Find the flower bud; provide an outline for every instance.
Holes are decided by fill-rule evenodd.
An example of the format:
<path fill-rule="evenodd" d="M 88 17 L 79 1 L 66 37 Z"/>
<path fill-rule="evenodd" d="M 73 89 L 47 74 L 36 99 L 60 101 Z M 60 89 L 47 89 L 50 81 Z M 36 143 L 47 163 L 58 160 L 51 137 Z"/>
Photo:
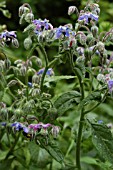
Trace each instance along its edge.
<path fill-rule="evenodd" d="M 19 82 L 16 80 L 12 80 L 6 85 L 9 87 L 13 86 Z"/>
<path fill-rule="evenodd" d="M 89 44 L 91 45 L 89 46 L 95 45 L 90 43 L 92 42 L 93 44 L 93 40 L 94 38 L 92 34 L 88 34 L 86 39 L 86 43 Z"/>
<path fill-rule="evenodd" d="M 70 15 L 74 13 L 76 9 L 76 6 L 70 6 L 68 9 L 68 15 Z"/>
<path fill-rule="evenodd" d="M 24 42 L 24 46 L 26 50 L 29 50 L 32 45 L 32 41 L 31 37 L 29 37 L 25 39 Z"/>
<path fill-rule="evenodd" d="M 51 134 L 52 134 L 54 138 L 57 138 L 58 135 L 60 130 L 60 127 L 56 126 L 53 126 L 51 130 Z"/>
<path fill-rule="evenodd" d="M 96 46 L 97 46 L 98 51 L 101 53 L 103 53 L 105 49 L 105 47 L 104 42 L 103 44 L 100 40 L 100 42 L 98 42 Z"/>
<path fill-rule="evenodd" d="M 40 94 L 40 89 L 36 88 L 34 90 L 33 88 L 32 94 L 33 98 L 35 96 L 39 96 Z"/>
<path fill-rule="evenodd" d="M 104 83 L 105 81 L 105 76 L 102 74 L 98 74 L 97 79 L 99 81 Z"/>
<path fill-rule="evenodd" d="M 27 71 L 25 66 L 23 64 L 21 68 L 20 67 L 20 72 L 22 76 L 25 76 L 26 72 Z"/>
<path fill-rule="evenodd" d="M 34 75 L 33 75 L 32 79 L 32 83 L 39 84 L 40 80 L 40 77 L 36 74 Z"/>
<path fill-rule="evenodd" d="M 20 47 L 19 46 L 19 43 L 17 39 L 15 38 L 13 38 L 12 41 L 12 45 L 16 48 Z"/>
<path fill-rule="evenodd" d="M 38 37 L 38 41 L 41 43 L 45 42 L 45 35 L 40 34 Z"/>
<path fill-rule="evenodd" d="M 42 66 L 42 61 L 39 57 L 38 59 L 37 57 L 36 62 L 39 68 L 43 67 Z"/>
<path fill-rule="evenodd" d="M 91 27 L 91 31 L 94 37 L 96 37 L 98 33 L 98 27 L 95 25 Z"/>
<path fill-rule="evenodd" d="M 87 47 L 84 51 L 85 57 L 88 59 L 90 59 L 92 55 L 92 51 L 88 48 Z"/>
<path fill-rule="evenodd" d="M 29 8 L 22 5 L 23 6 L 19 7 L 19 17 L 20 17 L 24 14 L 28 12 L 29 12 Z"/>
<path fill-rule="evenodd" d="M 33 13 L 27 13 L 25 17 L 25 21 L 29 23 L 30 23 L 34 20 L 34 16 Z"/>
<path fill-rule="evenodd" d="M 13 63 L 16 64 L 18 64 L 24 62 L 21 60 L 17 60 Z"/>
<path fill-rule="evenodd" d="M 0 60 L 0 71 L 3 72 L 5 68 L 5 65 L 3 60 Z"/>
<path fill-rule="evenodd" d="M 11 61 L 7 58 L 6 57 L 5 61 L 4 65 L 5 63 L 5 68 L 8 69 L 9 69 L 9 68 L 11 65 Z"/>

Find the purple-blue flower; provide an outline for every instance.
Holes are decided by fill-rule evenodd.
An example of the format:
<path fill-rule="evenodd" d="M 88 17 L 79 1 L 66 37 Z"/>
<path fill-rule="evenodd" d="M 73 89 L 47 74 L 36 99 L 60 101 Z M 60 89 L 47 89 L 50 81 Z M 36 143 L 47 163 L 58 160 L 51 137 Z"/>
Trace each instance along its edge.
<path fill-rule="evenodd" d="M 6 43 L 8 46 L 11 42 L 13 45 L 13 46 L 18 47 L 19 46 L 18 41 L 16 38 L 17 36 L 15 32 L 16 31 L 5 31 L 1 33 L 0 32 L 0 36 L 1 44 L 4 45 Z"/>
<path fill-rule="evenodd" d="M 46 73 L 46 75 L 50 76 L 54 75 L 53 69 L 51 68 L 49 68 Z M 44 68 L 40 69 L 37 73 L 39 75 L 43 74 L 43 73 L 45 69 L 46 68 Z"/>
<path fill-rule="evenodd" d="M 85 24 L 88 23 L 89 18 L 90 19 L 97 21 L 98 21 L 98 15 L 94 14 L 89 12 L 90 13 L 85 13 L 79 16 L 78 21 L 80 21 L 85 20 Z"/>
<path fill-rule="evenodd" d="M 103 122 L 103 120 L 98 120 L 98 124 L 102 124 Z"/>
<path fill-rule="evenodd" d="M 44 30 L 49 30 L 53 29 L 52 23 L 51 25 L 47 19 L 42 20 L 40 19 L 38 20 L 36 19 L 32 21 L 35 26 L 36 24 L 35 33 L 37 33 L 38 34 Z"/>
<path fill-rule="evenodd" d="M 46 124 L 40 123 L 37 124 L 31 124 L 30 123 L 29 128 L 34 130 L 35 131 L 39 130 L 37 129 L 43 129 L 41 128 L 46 129 L 52 125 L 49 123 Z"/>
<path fill-rule="evenodd" d="M 62 35 L 66 37 L 69 37 L 71 33 L 73 35 L 74 34 L 71 29 L 66 26 L 61 26 L 57 28 L 56 31 L 56 39 L 59 39 Z"/>
<path fill-rule="evenodd" d="M 5 31 L 1 33 L 0 36 L 1 39 L 14 38 L 16 38 L 17 37 L 15 33 L 15 31 L 11 31 L 7 32 L 9 31 Z"/>
<path fill-rule="evenodd" d="M 16 131 L 19 131 L 23 129 L 23 124 L 19 123 L 20 122 L 15 122 L 14 124 L 13 122 L 11 126 L 15 128 Z"/>
<path fill-rule="evenodd" d="M 0 123 L 2 126 L 6 126 L 6 122 L 2 122 Z"/>
<path fill-rule="evenodd" d="M 113 80 L 108 80 L 108 87 L 110 92 L 112 92 L 113 88 Z"/>
<path fill-rule="evenodd" d="M 28 86 L 31 87 L 32 87 L 32 83 L 30 82 L 28 82 Z"/>

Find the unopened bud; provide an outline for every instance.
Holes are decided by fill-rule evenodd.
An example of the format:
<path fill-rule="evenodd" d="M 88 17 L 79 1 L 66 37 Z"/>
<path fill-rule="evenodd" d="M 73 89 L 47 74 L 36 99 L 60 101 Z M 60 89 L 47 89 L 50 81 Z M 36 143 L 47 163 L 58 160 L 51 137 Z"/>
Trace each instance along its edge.
<path fill-rule="evenodd" d="M 92 34 L 88 34 L 86 39 L 86 43 L 90 44 L 91 45 L 89 46 L 94 45 L 90 43 L 92 42 L 93 43 L 93 40 L 94 38 Z"/>
<path fill-rule="evenodd" d="M 13 63 L 16 64 L 18 64 L 24 62 L 21 60 L 17 60 Z"/>
<path fill-rule="evenodd" d="M 33 76 L 35 74 L 35 70 L 33 68 L 29 68 L 27 71 L 28 76 Z"/>
<path fill-rule="evenodd" d="M 99 81 L 104 83 L 105 81 L 105 76 L 102 74 L 98 74 L 97 79 Z"/>
<path fill-rule="evenodd" d="M 39 68 L 43 67 L 42 66 L 42 61 L 39 57 L 38 59 L 37 57 L 36 62 Z"/>
<path fill-rule="evenodd" d="M 30 23 L 34 20 L 34 16 L 33 13 L 27 13 L 25 17 L 25 21 L 29 23 Z"/>
<path fill-rule="evenodd" d="M 96 46 L 97 46 L 98 51 L 101 53 L 103 53 L 105 49 L 105 47 L 104 42 L 103 44 L 100 40 L 100 42 L 98 42 Z"/>
<path fill-rule="evenodd" d="M 36 74 L 32 77 L 32 83 L 39 84 L 40 80 L 39 76 Z"/>
<path fill-rule="evenodd" d="M 23 16 L 22 15 L 27 13 L 28 11 L 29 13 L 29 8 L 22 5 L 19 9 L 19 17 Z"/>
<path fill-rule="evenodd" d="M 8 69 L 9 69 L 9 68 L 11 65 L 11 61 L 7 58 L 6 57 L 5 61 L 4 65 L 5 63 L 5 68 Z"/>
<path fill-rule="evenodd" d="M 68 9 L 68 15 L 70 15 L 74 13 L 76 9 L 76 6 L 70 6 Z"/>
<path fill-rule="evenodd" d="M 9 87 L 13 86 L 19 82 L 16 80 L 11 80 L 8 84 L 7 86 Z"/>
<path fill-rule="evenodd" d="M 22 76 L 25 76 L 26 72 L 26 68 L 23 64 L 21 68 L 20 67 L 20 72 Z"/>
<path fill-rule="evenodd" d="M 91 50 L 88 48 L 87 47 L 84 51 L 85 57 L 87 57 L 89 60 L 92 55 L 92 50 Z"/>
<path fill-rule="evenodd" d="M 53 126 L 51 130 L 51 134 L 52 134 L 54 138 L 58 138 L 57 137 L 60 131 L 60 127 L 56 126 Z"/>
<path fill-rule="evenodd" d="M 32 45 L 32 41 L 31 37 L 29 37 L 25 39 L 24 42 L 24 46 L 26 50 L 29 50 L 30 49 Z"/>
<path fill-rule="evenodd" d="M 96 37 L 98 33 L 98 27 L 95 25 L 91 27 L 91 31 L 94 37 Z"/>
<path fill-rule="evenodd" d="M 33 88 L 32 94 L 33 98 L 35 96 L 39 96 L 40 94 L 40 89 L 36 88 L 34 90 Z"/>
<path fill-rule="evenodd" d="M 19 46 L 19 43 L 17 39 L 15 38 L 13 38 L 12 41 L 12 45 L 16 48 L 20 47 Z"/>

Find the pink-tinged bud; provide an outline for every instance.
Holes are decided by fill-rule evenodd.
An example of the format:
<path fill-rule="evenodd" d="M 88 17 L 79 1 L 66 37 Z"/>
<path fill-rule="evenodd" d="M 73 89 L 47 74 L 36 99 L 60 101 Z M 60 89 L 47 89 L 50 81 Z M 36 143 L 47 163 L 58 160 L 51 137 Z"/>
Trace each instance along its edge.
<path fill-rule="evenodd" d="M 68 9 L 68 15 L 70 15 L 74 13 L 76 9 L 76 6 L 70 6 Z"/>

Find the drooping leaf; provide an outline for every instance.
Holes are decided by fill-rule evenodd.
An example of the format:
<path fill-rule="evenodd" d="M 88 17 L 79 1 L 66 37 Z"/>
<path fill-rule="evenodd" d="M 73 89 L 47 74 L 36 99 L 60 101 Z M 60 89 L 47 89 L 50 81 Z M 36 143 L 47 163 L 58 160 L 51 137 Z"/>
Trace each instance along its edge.
<path fill-rule="evenodd" d="M 109 161 L 109 162 L 113 164 L 113 139 L 112 134 L 110 130 L 106 125 L 102 124 L 96 124 L 92 123 L 94 124 L 91 123 L 92 131 L 93 129 L 92 137 L 92 141 L 94 145 L 100 154 L 104 159 Z"/>
<path fill-rule="evenodd" d="M 44 149 L 46 149 L 47 152 L 57 161 L 61 163 L 63 162 L 64 157 L 58 146 L 55 141 L 53 143 L 53 140 L 50 144 L 49 142 L 49 145 L 42 145 Z"/>
<path fill-rule="evenodd" d="M 56 82 L 61 80 L 72 79 L 77 77 L 75 76 L 70 76 L 66 75 L 68 76 L 64 75 L 66 76 L 54 76 L 45 78 L 45 81 L 48 82 Z"/>
<path fill-rule="evenodd" d="M 77 100 L 81 95 L 79 92 L 75 91 L 70 91 L 65 93 L 64 93 L 59 97 L 57 99 L 54 103 L 54 106 L 57 108 L 58 114 L 62 115 L 60 114 L 62 114 L 74 106 L 77 102 Z"/>

